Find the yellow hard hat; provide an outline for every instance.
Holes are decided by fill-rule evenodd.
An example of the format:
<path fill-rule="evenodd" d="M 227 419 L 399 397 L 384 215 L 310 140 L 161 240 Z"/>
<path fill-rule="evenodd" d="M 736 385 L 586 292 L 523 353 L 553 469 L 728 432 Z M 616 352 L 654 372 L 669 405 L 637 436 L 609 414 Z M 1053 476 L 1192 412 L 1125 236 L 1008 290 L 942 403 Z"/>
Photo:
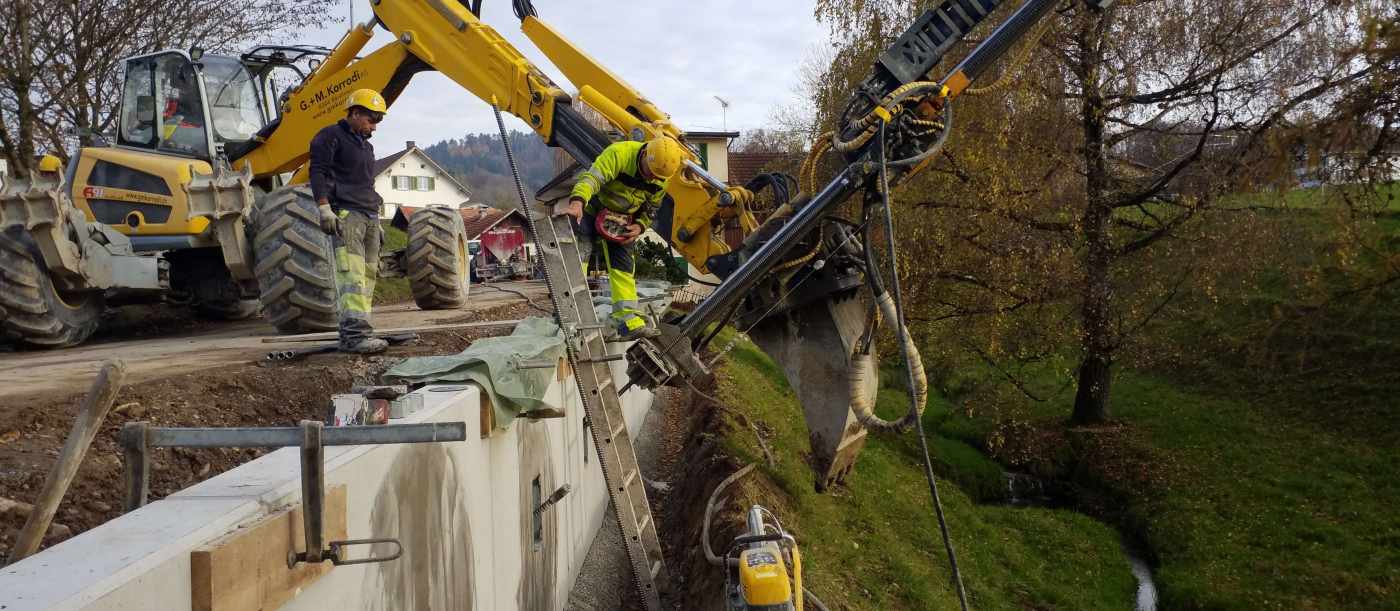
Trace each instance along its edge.
<path fill-rule="evenodd" d="M 387 113 L 387 105 L 383 97 L 377 92 L 371 89 L 360 89 L 352 92 L 347 99 L 345 108 L 362 107 L 372 112 Z"/>
<path fill-rule="evenodd" d="M 643 160 L 649 173 L 659 179 L 665 180 L 676 174 L 680 169 L 684 155 L 681 145 L 669 137 L 662 136 L 650 140 L 645 146 L 643 153 Z"/>
<path fill-rule="evenodd" d="M 59 172 L 62 168 L 62 163 L 59 158 L 51 154 L 45 154 L 38 163 L 38 171 L 43 172 Z"/>

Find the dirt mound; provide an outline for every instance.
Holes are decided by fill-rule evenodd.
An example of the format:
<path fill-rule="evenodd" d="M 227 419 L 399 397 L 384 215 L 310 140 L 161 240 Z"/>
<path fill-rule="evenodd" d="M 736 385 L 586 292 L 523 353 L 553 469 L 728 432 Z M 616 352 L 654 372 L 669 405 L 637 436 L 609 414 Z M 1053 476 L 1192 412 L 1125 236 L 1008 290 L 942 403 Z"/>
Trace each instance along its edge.
<path fill-rule="evenodd" d="M 348 391 L 354 384 L 374 382 L 383 371 L 404 357 L 456 353 L 478 338 L 510 332 L 504 327 L 424 333 L 418 342 L 390 349 L 385 355 L 364 357 L 336 354 L 317 355 L 291 363 L 254 362 L 185 374 L 174 373 L 180 364 L 171 362 L 172 375 L 129 385 L 121 391 L 54 519 L 66 529 L 52 529 L 44 545 L 50 545 L 121 515 L 123 502 L 123 473 L 117 436 L 125 422 L 143 420 L 155 426 L 214 427 L 294 425 L 302 419 L 325 419 L 332 394 Z M 53 381 L 58 390 L 16 397 L 0 405 L 0 497 L 27 503 L 36 496 L 65 439 L 90 380 Z M 159 499 L 262 455 L 266 451 L 251 449 L 173 450 L 156 450 L 151 456 L 151 500 Z M 466 314 L 453 322 L 513 319 L 533 315 L 526 304 L 514 304 Z M 7 555 L 26 517 L 19 511 L 0 512 L 0 558 Z"/>

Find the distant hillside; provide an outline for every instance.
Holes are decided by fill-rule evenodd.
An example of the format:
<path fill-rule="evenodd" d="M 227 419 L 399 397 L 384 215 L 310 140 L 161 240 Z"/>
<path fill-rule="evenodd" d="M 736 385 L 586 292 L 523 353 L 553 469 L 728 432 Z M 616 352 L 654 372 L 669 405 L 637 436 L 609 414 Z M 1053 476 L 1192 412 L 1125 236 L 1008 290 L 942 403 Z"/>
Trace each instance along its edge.
<path fill-rule="evenodd" d="M 510 207 L 516 202 L 516 193 L 499 134 L 466 134 L 462 137 L 442 141 L 423 148 L 428 155 L 472 191 L 474 202 L 500 207 Z M 530 195 L 549 181 L 555 175 L 554 150 L 548 147 L 536 134 L 512 131 L 510 135 L 510 144 L 527 191 Z"/>

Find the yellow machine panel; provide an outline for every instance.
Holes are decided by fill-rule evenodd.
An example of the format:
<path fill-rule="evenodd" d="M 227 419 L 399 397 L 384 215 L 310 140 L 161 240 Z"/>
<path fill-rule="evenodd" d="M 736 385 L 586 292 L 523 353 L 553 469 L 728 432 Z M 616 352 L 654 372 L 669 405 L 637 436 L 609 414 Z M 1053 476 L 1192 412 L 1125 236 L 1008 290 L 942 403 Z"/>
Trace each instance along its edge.
<path fill-rule="evenodd" d="M 763 547 L 745 550 L 739 556 L 739 576 L 746 603 L 751 606 L 773 606 L 791 602 L 793 594 L 786 569 L 781 559 L 781 554 L 774 548 Z"/>
<path fill-rule="evenodd" d="M 203 233 L 210 222 L 205 218 L 190 219 L 188 205 L 182 186 L 191 180 L 191 166 L 203 173 L 211 172 L 210 164 L 201 160 L 114 147 L 90 147 L 82 150 L 71 188 L 71 198 L 90 220 L 113 226 L 119 232 L 129 235 L 190 235 Z"/>

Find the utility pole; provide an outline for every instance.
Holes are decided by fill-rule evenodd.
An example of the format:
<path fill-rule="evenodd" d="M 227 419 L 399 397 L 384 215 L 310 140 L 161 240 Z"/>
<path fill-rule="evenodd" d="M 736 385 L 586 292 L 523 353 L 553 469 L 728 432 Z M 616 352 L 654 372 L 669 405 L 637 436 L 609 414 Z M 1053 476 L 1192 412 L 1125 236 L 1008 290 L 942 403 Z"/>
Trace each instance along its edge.
<path fill-rule="evenodd" d="M 711 96 L 720 103 L 722 110 L 723 131 L 727 131 L 727 110 L 731 103 L 717 95 Z"/>
<path fill-rule="evenodd" d="M 347 2 L 349 13 L 349 24 L 352 29 L 355 25 L 354 6 L 355 0 L 347 0 Z"/>

